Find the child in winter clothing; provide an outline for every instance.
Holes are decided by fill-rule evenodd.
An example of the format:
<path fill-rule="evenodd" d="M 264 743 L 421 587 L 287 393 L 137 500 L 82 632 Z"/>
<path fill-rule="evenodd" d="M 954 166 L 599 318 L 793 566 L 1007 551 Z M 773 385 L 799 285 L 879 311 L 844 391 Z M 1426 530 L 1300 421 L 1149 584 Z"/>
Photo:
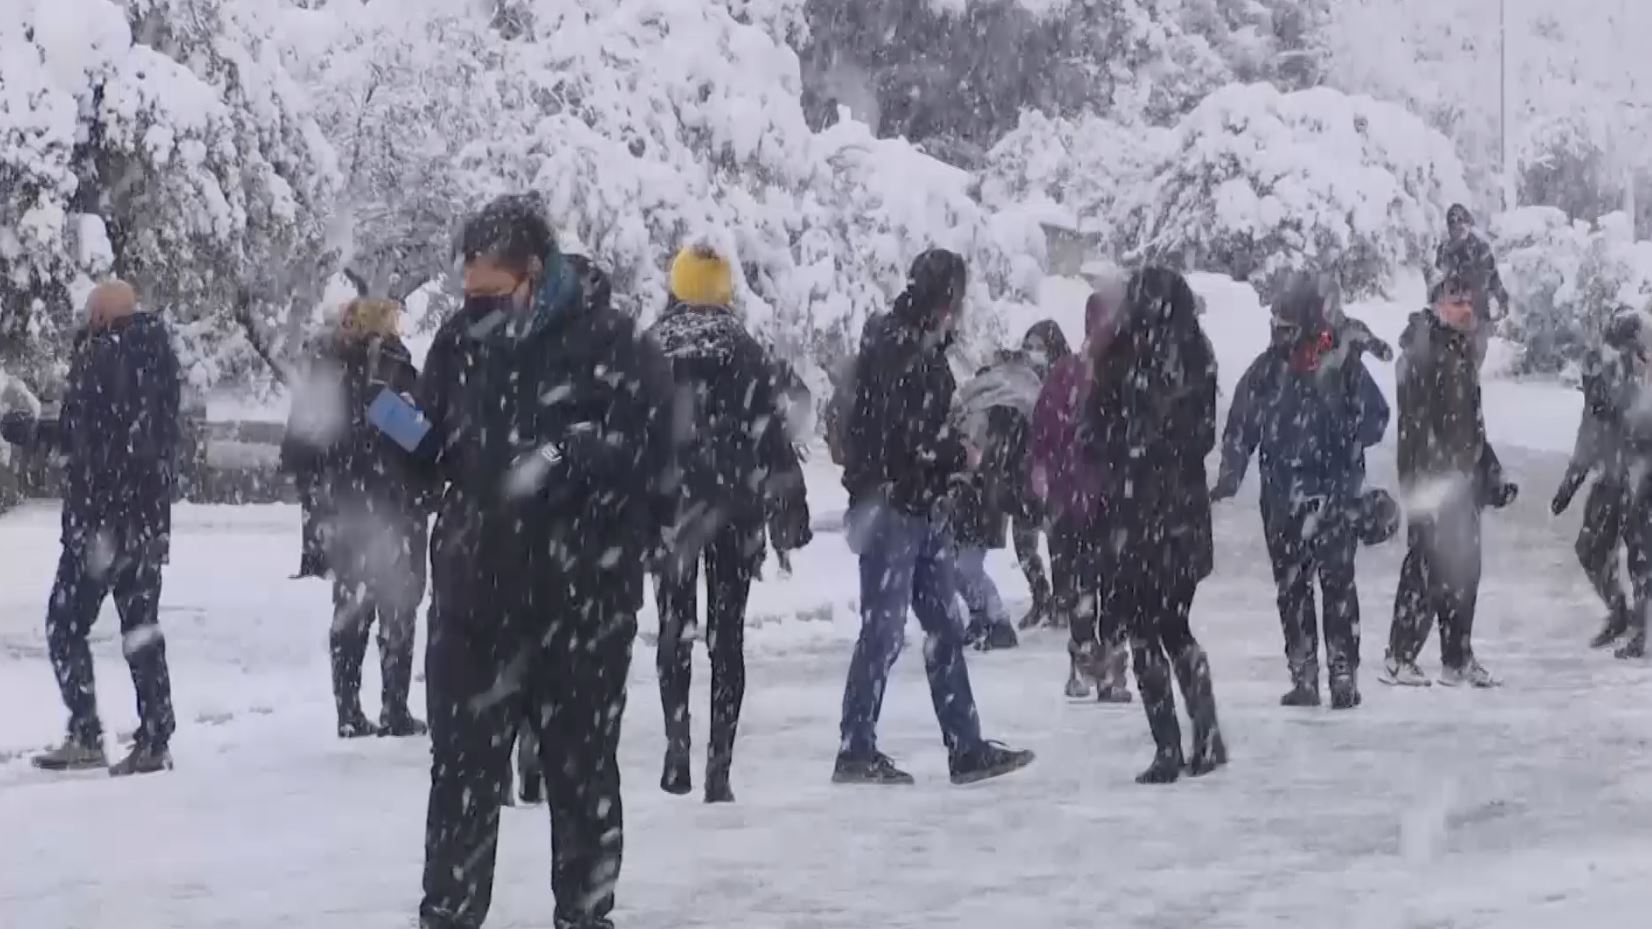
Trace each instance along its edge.
<path fill-rule="evenodd" d="M 1383 682 L 1407 686 L 1426 686 L 1429 682 L 1415 663 L 1433 623 L 1439 621 L 1443 684 L 1491 687 L 1499 683 L 1472 652 L 1472 631 L 1481 571 L 1481 508 L 1504 508 L 1517 497 L 1518 486 L 1507 480 L 1485 434 L 1477 360 L 1472 338 L 1477 323 L 1472 285 L 1455 275 L 1436 285 L 1431 308 L 1413 315 L 1402 337 L 1401 357 L 1397 367 L 1399 421 L 1398 472 L 1409 507 L 1408 548 L 1397 591 Z"/>
<path fill-rule="evenodd" d="M 1259 450 L 1263 484 L 1260 500 L 1266 543 L 1272 561 L 1292 689 L 1280 701 L 1287 707 L 1320 705 L 1319 638 L 1313 587 L 1316 574 L 1324 596 L 1324 633 L 1334 709 L 1352 708 L 1360 702 L 1356 678 L 1359 661 L 1359 609 L 1354 562 L 1359 540 L 1359 503 L 1365 471 L 1365 449 L 1379 441 L 1388 426 L 1389 408 L 1360 357 L 1360 346 L 1342 323 L 1334 291 L 1319 275 L 1302 274 L 1290 282 L 1273 307 L 1273 342 L 1246 371 L 1235 393 L 1224 436 L 1221 470 L 1212 500 L 1228 499 L 1237 494 L 1252 454 Z"/>

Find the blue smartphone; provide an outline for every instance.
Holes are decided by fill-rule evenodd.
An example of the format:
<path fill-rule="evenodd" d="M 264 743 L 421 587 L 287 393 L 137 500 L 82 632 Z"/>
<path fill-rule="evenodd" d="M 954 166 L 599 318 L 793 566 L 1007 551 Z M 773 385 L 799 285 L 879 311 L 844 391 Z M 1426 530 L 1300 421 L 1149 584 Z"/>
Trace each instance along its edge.
<path fill-rule="evenodd" d="M 418 408 L 392 389 L 386 387 L 380 391 L 367 410 L 367 420 L 398 445 L 409 452 L 415 451 L 432 427 Z"/>

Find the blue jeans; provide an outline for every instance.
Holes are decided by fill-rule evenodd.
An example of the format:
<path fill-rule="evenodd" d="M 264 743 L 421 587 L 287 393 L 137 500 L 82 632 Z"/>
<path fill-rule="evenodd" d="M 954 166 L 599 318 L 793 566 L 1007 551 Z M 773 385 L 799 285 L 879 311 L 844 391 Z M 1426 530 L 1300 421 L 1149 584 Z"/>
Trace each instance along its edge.
<path fill-rule="evenodd" d="M 970 614 L 968 618 L 970 627 L 979 623 L 982 627 L 1000 625 L 1008 625 L 1011 621 L 995 583 L 987 573 L 985 565 L 988 550 L 978 547 L 960 547 L 957 552 L 956 563 L 957 585 Z"/>
<path fill-rule="evenodd" d="M 952 611 L 957 593 L 952 544 L 944 525 L 920 516 L 907 515 L 879 505 L 850 515 L 852 543 L 859 556 L 862 627 L 849 669 L 843 701 L 840 750 L 846 755 L 863 758 L 876 754 L 876 727 L 890 670 L 903 646 L 907 611 L 910 606 L 928 637 L 924 654 L 933 703 L 945 746 L 954 754 L 976 748 L 981 742 L 980 728 L 967 669 L 962 634 Z"/>

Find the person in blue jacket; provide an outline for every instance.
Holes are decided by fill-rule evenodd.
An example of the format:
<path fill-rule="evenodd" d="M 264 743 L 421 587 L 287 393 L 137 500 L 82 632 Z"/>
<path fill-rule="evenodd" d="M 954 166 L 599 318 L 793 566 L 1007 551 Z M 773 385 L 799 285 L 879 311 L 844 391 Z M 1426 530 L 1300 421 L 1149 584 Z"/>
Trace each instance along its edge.
<path fill-rule="evenodd" d="M 1366 449 L 1383 438 L 1391 409 L 1361 359 L 1364 350 L 1386 351 L 1356 324 L 1342 318 L 1334 287 L 1318 275 L 1302 274 L 1290 281 L 1273 306 L 1273 336 L 1270 346 L 1249 367 L 1236 389 L 1223 437 L 1221 469 L 1213 497 L 1220 500 L 1236 495 L 1253 452 L 1259 457 L 1262 476 L 1260 505 L 1265 537 L 1274 572 L 1292 689 L 1280 701 L 1286 706 L 1320 706 L 1319 633 L 1313 585 L 1316 574 L 1324 596 L 1324 633 L 1333 707 L 1344 710 L 1358 705 L 1359 608 L 1355 577 L 1355 553 L 1363 534 L 1361 515 Z"/>

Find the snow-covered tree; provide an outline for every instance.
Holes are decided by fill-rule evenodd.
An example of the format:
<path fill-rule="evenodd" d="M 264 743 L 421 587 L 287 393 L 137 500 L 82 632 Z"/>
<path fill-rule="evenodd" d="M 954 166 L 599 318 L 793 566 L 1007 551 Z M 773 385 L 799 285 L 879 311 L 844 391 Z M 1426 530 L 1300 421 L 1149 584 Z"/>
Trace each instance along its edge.
<path fill-rule="evenodd" d="M 1129 195 L 1125 237 L 1131 259 L 1176 263 L 1192 269 L 1222 271 L 1253 282 L 1266 298 L 1281 275 L 1310 264 L 1334 269 L 1349 294 L 1368 293 L 1383 287 L 1402 266 L 1420 266 L 1428 261 L 1449 203 L 1466 195 L 1461 166 L 1448 140 L 1400 107 L 1323 88 L 1285 94 L 1261 84 L 1229 86 L 1211 95 L 1177 127 L 1173 149 L 1148 182 Z"/>

